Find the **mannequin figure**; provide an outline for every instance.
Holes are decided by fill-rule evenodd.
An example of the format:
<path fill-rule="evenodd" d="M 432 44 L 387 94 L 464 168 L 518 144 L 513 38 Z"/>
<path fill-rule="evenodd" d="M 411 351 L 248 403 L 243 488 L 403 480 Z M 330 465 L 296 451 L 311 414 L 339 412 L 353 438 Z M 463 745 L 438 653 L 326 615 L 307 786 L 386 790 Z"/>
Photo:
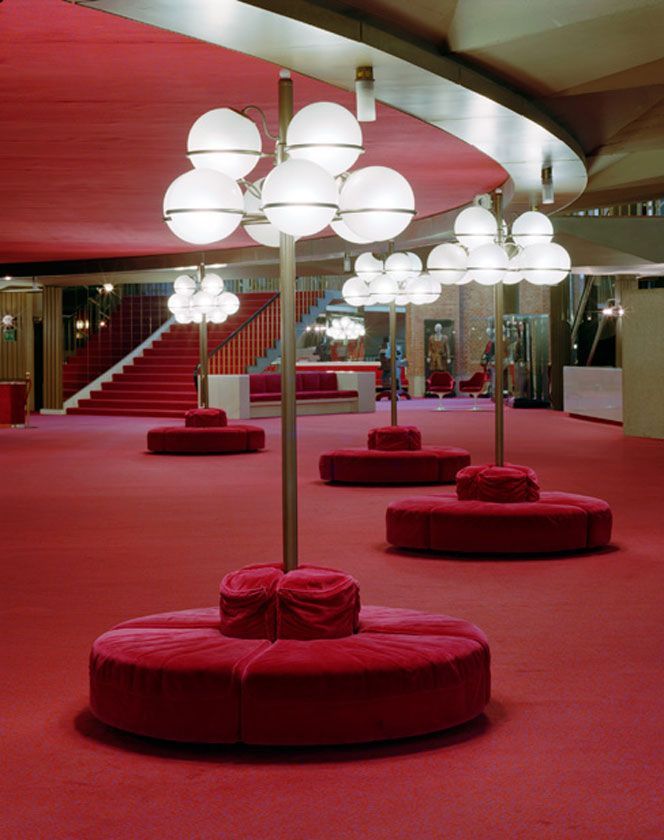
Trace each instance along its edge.
<path fill-rule="evenodd" d="M 442 324 L 438 323 L 434 327 L 434 331 L 429 337 L 427 351 L 427 361 L 430 372 L 441 371 L 448 371 L 450 362 L 450 354 L 447 336 L 443 334 Z"/>

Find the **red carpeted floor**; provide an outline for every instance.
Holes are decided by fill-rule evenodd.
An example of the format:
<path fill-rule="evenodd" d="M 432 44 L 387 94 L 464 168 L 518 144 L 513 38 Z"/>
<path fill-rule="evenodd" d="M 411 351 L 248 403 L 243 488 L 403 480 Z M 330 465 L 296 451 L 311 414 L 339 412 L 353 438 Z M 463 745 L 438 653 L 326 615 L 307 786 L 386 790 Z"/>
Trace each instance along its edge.
<path fill-rule="evenodd" d="M 269 450 L 259 454 L 212 457 L 168 457 L 143 454 L 150 418 L 35 417 L 32 430 L 0 430 L 3 706 L 3 838 L 305 838 L 662 838 L 661 779 L 662 578 L 664 442 L 624 438 L 621 429 L 540 411 L 511 411 L 507 419 L 508 460 L 534 466 L 544 487 L 603 496 L 614 506 L 615 547 L 600 554 L 517 561 L 420 557 L 386 550 L 383 521 L 386 504 L 412 490 L 326 487 L 317 478 L 317 454 L 327 447 L 363 445 L 368 427 L 387 421 L 387 404 L 375 415 L 308 417 L 299 419 L 301 559 L 346 569 L 360 580 L 364 602 L 443 612 L 473 620 L 489 634 L 493 653 L 494 698 L 484 718 L 445 734 L 385 745 L 303 750 L 180 747 L 122 735 L 97 724 L 87 711 L 87 654 L 92 639 L 115 622 L 135 615 L 215 603 L 218 581 L 225 572 L 244 563 L 276 560 L 280 554 L 279 421 L 265 419 Z M 402 418 L 421 425 L 426 443 L 468 447 L 476 463 L 491 457 L 492 415 L 486 412 L 434 412 L 428 400 L 402 405 Z"/>

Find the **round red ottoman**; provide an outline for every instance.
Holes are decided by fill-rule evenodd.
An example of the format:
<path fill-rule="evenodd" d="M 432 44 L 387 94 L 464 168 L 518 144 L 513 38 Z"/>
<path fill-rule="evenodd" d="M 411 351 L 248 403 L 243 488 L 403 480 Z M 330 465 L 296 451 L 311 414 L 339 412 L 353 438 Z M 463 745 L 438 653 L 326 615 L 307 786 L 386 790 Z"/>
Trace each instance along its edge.
<path fill-rule="evenodd" d="M 354 743 L 394 739 L 438 731 L 470 720 L 482 712 L 490 698 L 490 656 L 488 642 L 480 629 L 459 619 L 392 608 L 359 607 L 359 594 L 353 578 L 331 570 L 314 570 L 304 567 L 288 574 L 275 584 L 274 575 L 258 572 L 259 580 L 231 581 L 221 592 L 221 613 L 216 607 L 155 615 L 124 622 L 95 640 L 90 659 L 90 700 L 92 712 L 104 723 L 140 735 L 177 741 L 277 745 L 315 745 Z M 274 622 L 275 638 L 245 638 L 223 632 L 229 606 L 235 633 L 244 621 L 252 633 L 256 628 L 249 605 L 253 599 L 261 615 L 261 622 Z M 277 603 L 272 616 L 265 606 L 273 598 Z M 244 586 L 246 595 L 238 610 L 237 596 Z"/>
<path fill-rule="evenodd" d="M 149 430 L 147 437 L 147 448 L 150 452 L 162 454 L 215 454 L 259 451 L 265 447 L 265 433 L 262 428 L 248 425 L 235 425 L 231 426 L 206 426 L 160 427 Z"/>
<path fill-rule="evenodd" d="M 470 464 L 470 455 L 467 450 L 455 447 L 422 447 L 420 430 L 412 426 L 397 426 L 372 429 L 368 434 L 368 449 L 341 449 L 323 453 L 319 460 L 319 472 L 322 480 L 333 483 L 359 484 L 433 484 L 454 482 L 457 472 Z"/>
<path fill-rule="evenodd" d="M 531 554 L 565 552 L 602 547 L 611 541 L 612 515 L 609 505 L 604 500 L 563 492 L 540 492 L 534 472 L 528 468 L 511 465 L 504 468 L 483 465 L 462 470 L 457 477 L 457 495 L 414 496 L 392 503 L 387 508 L 387 541 L 394 546 L 410 549 L 458 553 L 497 554 Z"/>

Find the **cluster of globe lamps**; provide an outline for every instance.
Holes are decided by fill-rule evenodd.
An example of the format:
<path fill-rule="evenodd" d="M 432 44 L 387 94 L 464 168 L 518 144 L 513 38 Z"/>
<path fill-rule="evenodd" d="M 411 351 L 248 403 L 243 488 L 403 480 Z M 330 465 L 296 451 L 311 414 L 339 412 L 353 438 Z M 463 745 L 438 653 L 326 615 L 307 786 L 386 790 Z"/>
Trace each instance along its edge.
<path fill-rule="evenodd" d="M 174 281 L 174 293 L 168 300 L 168 307 L 178 324 L 201 323 L 223 324 L 229 316 L 234 314 L 239 310 L 240 304 L 239 298 L 234 294 L 225 290 L 223 278 L 214 273 L 207 273 L 201 268 L 198 279 L 187 275 L 181 275 Z"/>

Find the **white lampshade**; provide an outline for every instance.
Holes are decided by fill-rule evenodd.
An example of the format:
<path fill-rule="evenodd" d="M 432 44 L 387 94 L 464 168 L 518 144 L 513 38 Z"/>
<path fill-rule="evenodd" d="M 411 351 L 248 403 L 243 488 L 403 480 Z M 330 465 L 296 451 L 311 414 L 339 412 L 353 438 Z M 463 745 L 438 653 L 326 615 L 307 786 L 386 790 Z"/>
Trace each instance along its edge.
<path fill-rule="evenodd" d="M 374 277 L 369 283 L 369 289 L 372 296 L 379 303 L 390 303 L 399 292 L 399 285 L 397 280 L 384 274 Z"/>
<path fill-rule="evenodd" d="M 165 220 L 173 233 L 185 241 L 196 244 L 206 244 L 224 239 L 237 228 L 241 220 L 244 208 L 241 190 L 229 176 L 210 169 L 194 169 L 176 178 L 171 184 L 165 194 L 163 206 Z"/>
<path fill-rule="evenodd" d="M 245 213 L 250 217 L 243 222 L 244 229 L 248 235 L 258 243 L 268 247 L 279 247 L 280 241 L 280 231 L 268 221 L 260 206 L 261 202 L 260 195 L 256 195 L 250 188 L 244 194 Z M 260 179 L 252 186 L 260 192 L 265 179 Z"/>
<path fill-rule="evenodd" d="M 189 309 L 191 298 L 179 293 L 175 293 L 169 297 L 167 304 L 169 311 L 175 314 Z"/>
<path fill-rule="evenodd" d="M 515 285 L 525 279 L 523 271 L 521 270 L 520 263 L 521 253 L 518 253 L 509 259 L 508 265 L 508 269 L 503 277 L 503 283 L 506 285 Z"/>
<path fill-rule="evenodd" d="M 461 211 L 456 218 L 454 224 L 454 232 L 460 244 L 469 251 L 480 246 L 494 243 L 497 233 L 497 221 L 494 215 L 488 210 L 479 206 L 472 206 Z"/>
<path fill-rule="evenodd" d="M 213 307 L 215 303 L 214 298 L 206 292 L 201 290 L 201 291 L 195 293 L 191 299 L 191 308 L 192 312 L 195 317 L 198 313 L 206 315 Z"/>
<path fill-rule="evenodd" d="M 571 268 L 571 258 L 567 251 L 561 246 L 555 243 L 550 242 L 531 246 L 524 249 L 520 256 L 519 265 L 525 279 L 536 285 L 554 285 L 562 281 L 568 274 Z"/>
<path fill-rule="evenodd" d="M 289 158 L 313 161 L 334 176 L 346 171 L 354 164 L 362 151 L 362 131 L 354 115 L 341 105 L 329 102 L 318 102 L 307 106 L 296 113 L 288 126 L 286 142 Z"/>
<path fill-rule="evenodd" d="M 261 207 L 269 221 L 281 232 L 294 236 L 304 236 L 317 233 L 327 226 L 333 219 L 338 209 L 338 191 L 333 177 L 325 170 L 317 164 L 307 160 L 289 159 L 275 167 L 265 179 L 262 190 Z"/>
<path fill-rule="evenodd" d="M 218 275 L 214 273 L 206 273 L 202 281 L 201 286 L 202 290 L 213 297 L 219 296 L 224 289 L 224 283 L 222 278 Z"/>
<path fill-rule="evenodd" d="M 190 130 L 187 143 L 187 153 L 192 164 L 196 168 L 212 169 L 223 173 L 236 180 L 245 176 L 254 168 L 260 156 L 262 146 L 260 133 L 252 120 L 228 108 L 210 110 L 197 119 Z"/>
<path fill-rule="evenodd" d="M 350 306 L 361 306 L 365 305 L 370 295 L 370 291 L 368 285 L 359 277 L 355 276 L 348 279 L 344 284 L 342 288 L 342 296 Z"/>
<path fill-rule="evenodd" d="M 192 323 L 193 319 L 191 312 L 187 309 L 188 310 L 184 310 L 176 312 L 174 316 L 177 323 L 182 324 L 187 324 Z"/>
<path fill-rule="evenodd" d="M 406 292 L 412 304 L 417 305 L 429 304 L 435 302 L 440 294 L 440 284 L 433 278 L 426 274 L 422 274 L 407 281 L 406 286 Z"/>
<path fill-rule="evenodd" d="M 238 297 L 234 294 L 230 292 L 223 292 L 215 301 L 215 306 L 218 307 L 224 311 L 229 315 L 235 314 L 240 308 L 240 302 Z"/>
<path fill-rule="evenodd" d="M 422 265 L 421 261 L 417 255 L 411 252 L 396 252 L 389 255 L 385 261 L 385 272 L 391 277 L 399 281 L 404 281 L 418 275 L 422 269 Z"/>
<path fill-rule="evenodd" d="M 334 232 L 337 235 L 346 241 L 358 244 L 367 244 L 373 240 L 370 240 L 359 236 L 352 231 L 350 229 L 345 222 L 339 219 L 331 222 L 330 226 Z"/>
<path fill-rule="evenodd" d="M 216 324 L 221 324 L 225 322 L 228 317 L 228 313 L 219 306 L 215 306 L 209 311 L 208 319 L 211 323 Z"/>
<path fill-rule="evenodd" d="M 462 278 L 457 281 L 455 285 L 460 286 L 465 285 L 469 283 L 473 280 L 472 276 L 470 275 L 468 271 L 466 271 Z"/>
<path fill-rule="evenodd" d="M 407 180 L 393 169 L 381 166 L 373 166 L 357 170 L 350 175 L 341 191 L 340 200 L 340 217 L 352 231 L 370 241 L 385 241 L 398 235 L 406 228 L 415 214 L 414 194 Z"/>
<path fill-rule="evenodd" d="M 370 252 L 364 252 L 357 257 L 355 261 L 354 268 L 356 274 L 363 277 L 372 276 L 383 271 L 384 264 Z"/>
<path fill-rule="evenodd" d="M 187 275 L 179 275 L 174 282 L 174 290 L 175 292 L 188 298 L 192 296 L 196 290 L 196 281 L 191 277 Z"/>
<path fill-rule="evenodd" d="M 550 242 L 553 236 L 553 226 L 551 220 L 543 213 L 536 211 L 526 211 L 515 220 L 512 225 L 512 237 L 515 243 L 524 248 L 534 244 L 541 244 Z"/>
<path fill-rule="evenodd" d="M 427 271 L 443 285 L 453 285 L 463 278 L 467 268 L 468 259 L 466 251 L 458 245 L 449 243 L 444 243 L 433 248 L 427 259 Z"/>
<path fill-rule="evenodd" d="M 467 275 L 473 280 L 483 285 L 494 285 L 502 281 L 508 267 L 508 256 L 504 249 L 496 244 L 485 244 L 473 249 L 469 255 Z"/>

